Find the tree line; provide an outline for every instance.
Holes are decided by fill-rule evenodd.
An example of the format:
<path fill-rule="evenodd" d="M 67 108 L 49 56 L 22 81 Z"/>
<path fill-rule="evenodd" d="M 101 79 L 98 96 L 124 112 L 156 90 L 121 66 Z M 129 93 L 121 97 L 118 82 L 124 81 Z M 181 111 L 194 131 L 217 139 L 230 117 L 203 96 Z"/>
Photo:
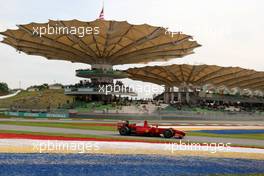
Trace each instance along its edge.
<path fill-rule="evenodd" d="M 9 92 L 9 88 L 7 84 L 8 83 L 0 82 L 0 95 L 3 94 L 7 94 Z"/>

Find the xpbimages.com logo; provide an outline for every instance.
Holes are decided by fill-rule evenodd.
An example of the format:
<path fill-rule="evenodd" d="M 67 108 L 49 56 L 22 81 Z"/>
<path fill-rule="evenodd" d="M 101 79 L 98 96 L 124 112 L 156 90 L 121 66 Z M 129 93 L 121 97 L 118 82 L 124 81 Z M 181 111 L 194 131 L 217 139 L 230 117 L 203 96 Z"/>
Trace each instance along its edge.
<path fill-rule="evenodd" d="M 102 93 L 106 95 L 108 95 L 112 93 L 135 93 L 133 92 L 142 93 L 146 93 L 148 94 L 153 93 L 155 94 L 159 92 L 161 90 L 158 88 L 150 85 L 134 84 L 129 86 L 121 85 L 114 83 L 115 84 L 99 85 L 98 89 L 100 93 Z"/>
<path fill-rule="evenodd" d="M 165 149 L 167 151 L 171 151 L 169 152 L 173 153 L 177 151 L 185 151 L 183 150 L 190 151 L 204 151 L 212 153 L 221 152 L 227 152 L 229 151 L 231 147 L 231 143 L 206 143 L 208 142 L 200 143 L 190 142 L 189 140 L 184 142 L 180 140 L 180 142 L 178 143 L 170 143 L 166 144 Z"/>
<path fill-rule="evenodd" d="M 33 146 L 33 150 L 38 152 L 40 153 L 59 152 L 65 152 L 82 153 L 89 153 L 94 151 L 98 151 L 100 148 L 96 142 L 74 142 L 71 141 L 67 142 L 53 141 L 47 140 L 49 141 L 38 142 L 34 143 Z"/>
<path fill-rule="evenodd" d="M 52 25 L 48 24 L 45 26 L 37 27 L 33 27 L 33 32 L 31 33 L 35 36 L 37 36 L 41 37 L 44 35 L 76 35 L 79 37 L 84 37 L 87 35 L 96 35 L 100 34 L 100 29 L 99 27 L 83 26 L 69 26 L 71 27 L 66 26 L 62 26 L 58 24 L 54 25 L 56 26 L 50 26 Z"/>

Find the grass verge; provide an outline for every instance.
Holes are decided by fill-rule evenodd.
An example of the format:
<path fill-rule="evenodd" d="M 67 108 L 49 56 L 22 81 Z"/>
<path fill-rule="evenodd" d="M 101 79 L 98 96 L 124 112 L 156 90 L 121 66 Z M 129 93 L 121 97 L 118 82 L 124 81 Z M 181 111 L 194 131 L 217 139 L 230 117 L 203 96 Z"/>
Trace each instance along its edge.
<path fill-rule="evenodd" d="M 57 123 L 51 122 L 31 122 L 13 121 L 1 121 L 0 124 L 9 125 L 27 126 L 45 127 L 65 128 L 76 129 L 92 130 L 107 131 L 116 131 L 116 127 L 114 126 L 106 126 L 98 124 L 90 125 L 88 124 L 90 123 L 77 123 L 59 122 L 55 122 Z"/>

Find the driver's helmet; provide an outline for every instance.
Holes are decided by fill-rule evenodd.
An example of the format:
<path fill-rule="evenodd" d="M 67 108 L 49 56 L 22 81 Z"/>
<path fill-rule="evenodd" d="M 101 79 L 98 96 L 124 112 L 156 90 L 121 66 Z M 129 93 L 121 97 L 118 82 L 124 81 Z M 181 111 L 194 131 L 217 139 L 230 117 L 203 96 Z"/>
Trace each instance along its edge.
<path fill-rule="evenodd" d="M 129 121 L 127 120 L 122 122 L 124 123 L 124 125 L 128 126 L 129 125 Z"/>

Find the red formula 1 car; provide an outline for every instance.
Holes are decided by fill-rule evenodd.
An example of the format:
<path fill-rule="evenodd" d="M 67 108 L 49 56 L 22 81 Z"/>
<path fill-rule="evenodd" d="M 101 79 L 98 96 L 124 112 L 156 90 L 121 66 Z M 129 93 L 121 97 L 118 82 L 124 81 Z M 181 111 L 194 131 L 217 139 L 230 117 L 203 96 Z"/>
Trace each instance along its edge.
<path fill-rule="evenodd" d="M 119 130 L 120 135 L 132 135 L 145 136 L 158 137 L 162 136 L 166 138 L 170 138 L 175 137 L 181 139 L 185 136 L 185 132 L 184 131 L 176 130 L 172 128 L 166 128 L 161 126 L 155 125 L 154 126 L 150 125 L 149 125 L 147 121 L 144 121 L 144 123 L 134 124 L 129 124 L 129 121 L 120 121 L 122 122 L 118 122 L 117 126 L 118 132 Z"/>

